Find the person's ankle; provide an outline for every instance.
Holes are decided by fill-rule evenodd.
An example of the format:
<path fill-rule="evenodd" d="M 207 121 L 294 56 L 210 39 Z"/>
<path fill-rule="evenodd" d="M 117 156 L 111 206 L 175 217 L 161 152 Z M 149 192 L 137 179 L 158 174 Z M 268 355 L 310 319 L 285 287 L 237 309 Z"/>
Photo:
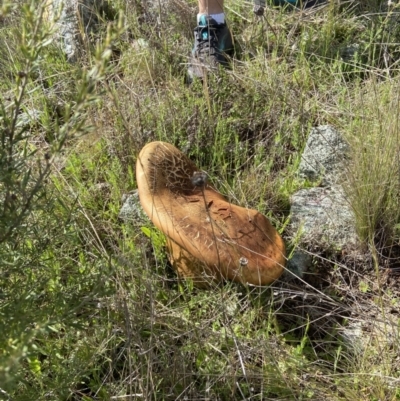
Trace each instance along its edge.
<path fill-rule="evenodd" d="M 216 14 L 212 14 L 208 15 L 209 17 L 213 19 L 218 24 L 224 24 L 225 22 L 225 14 L 223 13 L 220 13 Z M 197 22 L 199 25 L 201 21 L 201 17 L 205 15 L 207 16 L 207 15 L 207 14 L 198 13 L 200 14 L 197 14 Z"/>

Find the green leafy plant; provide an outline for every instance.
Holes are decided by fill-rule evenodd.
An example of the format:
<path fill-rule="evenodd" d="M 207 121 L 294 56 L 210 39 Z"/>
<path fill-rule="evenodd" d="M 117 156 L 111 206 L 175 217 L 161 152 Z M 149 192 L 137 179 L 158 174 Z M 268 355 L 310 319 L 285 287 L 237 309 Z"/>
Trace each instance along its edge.
<path fill-rule="evenodd" d="M 19 59 L 18 69 L 13 70 L 7 84 L 7 94 L 0 98 L 0 198 L 2 206 L 0 213 L 0 253 L 1 265 L 0 284 L 2 291 L 0 302 L 1 329 L 0 378 L 3 391 L 8 392 L 26 375 L 39 384 L 44 385 L 46 375 L 43 360 L 50 353 L 39 346 L 43 338 L 52 336 L 55 327 L 79 307 L 79 303 L 70 304 L 71 311 L 65 308 L 70 299 L 70 279 L 65 277 L 72 261 L 62 263 L 58 250 L 63 248 L 66 240 L 73 243 L 78 238 L 71 222 L 71 209 L 64 208 L 50 180 L 54 165 L 66 144 L 89 131 L 90 127 L 87 123 L 87 112 L 98 103 L 96 85 L 102 80 L 107 69 L 111 43 L 118 28 L 110 29 L 101 45 L 96 49 L 91 70 L 82 70 L 72 99 L 63 105 L 62 115 L 52 125 L 53 131 L 47 142 L 39 142 L 35 125 L 41 123 L 44 113 L 31 109 L 32 96 L 43 90 L 38 74 L 52 53 L 53 32 L 44 24 L 45 2 L 31 1 L 22 3 L 20 8 L 4 5 L 2 17 L 21 24 L 19 32 L 14 32 L 14 54 L 10 51 L 7 55 L 7 63 Z M 89 266 L 81 253 L 79 273 Z M 8 38 L 1 37 L 2 47 Z M 47 76 L 42 76 L 40 80 L 46 80 Z M 63 292 L 63 300 L 58 296 Z M 93 280 L 89 287 L 95 285 Z"/>

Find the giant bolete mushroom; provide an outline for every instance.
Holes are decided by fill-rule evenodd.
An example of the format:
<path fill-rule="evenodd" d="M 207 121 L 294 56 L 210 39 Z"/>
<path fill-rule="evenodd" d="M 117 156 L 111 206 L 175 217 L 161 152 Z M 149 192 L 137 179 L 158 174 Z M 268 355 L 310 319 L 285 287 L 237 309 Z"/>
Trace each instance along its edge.
<path fill-rule="evenodd" d="M 196 284 L 202 285 L 211 280 L 231 279 L 238 282 L 259 285 L 269 284 L 278 278 L 283 271 L 286 260 L 284 242 L 279 234 L 266 217 L 256 211 L 231 204 L 207 182 L 207 175 L 200 171 L 185 155 L 172 145 L 164 142 L 153 142 L 146 145 L 139 154 L 136 165 L 136 175 L 141 205 L 155 226 L 166 235 L 170 261 L 180 277 L 191 277 Z"/>

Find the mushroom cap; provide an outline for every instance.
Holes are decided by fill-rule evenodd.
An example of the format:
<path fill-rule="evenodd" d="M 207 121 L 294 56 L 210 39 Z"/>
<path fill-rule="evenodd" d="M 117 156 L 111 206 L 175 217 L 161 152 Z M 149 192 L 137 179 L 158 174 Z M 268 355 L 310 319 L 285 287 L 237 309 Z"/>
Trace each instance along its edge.
<path fill-rule="evenodd" d="M 210 277 L 219 280 L 223 278 L 255 285 L 266 285 L 277 279 L 282 273 L 286 262 L 284 241 L 266 217 L 256 211 L 231 204 L 207 182 L 206 174 L 200 171 L 185 155 L 172 145 L 164 142 L 153 142 L 146 145 L 139 154 L 136 165 L 136 175 L 140 200 L 142 207 L 151 220 L 168 238 L 167 244 L 172 264 L 181 276 L 190 277 L 200 282 Z"/>

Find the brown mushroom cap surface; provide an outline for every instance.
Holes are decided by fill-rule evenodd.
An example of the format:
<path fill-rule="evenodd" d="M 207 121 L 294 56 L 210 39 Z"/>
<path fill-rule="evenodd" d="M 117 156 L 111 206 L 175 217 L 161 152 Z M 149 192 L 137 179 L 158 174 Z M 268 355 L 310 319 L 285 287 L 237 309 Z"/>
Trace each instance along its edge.
<path fill-rule="evenodd" d="M 282 274 L 286 260 L 284 243 L 279 234 L 266 217 L 256 211 L 231 204 L 225 198 L 202 179 L 202 174 L 193 163 L 185 155 L 172 145 L 164 142 L 153 142 L 146 145 L 139 154 L 136 165 L 136 172 L 140 201 L 143 208 L 151 220 L 168 238 L 167 243 L 172 264 L 181 276 L 190 277 L 199 282 L 208 277 L 215 279 L 225 278 L 244 283 L 259 285 L 270 284 Z"/>

